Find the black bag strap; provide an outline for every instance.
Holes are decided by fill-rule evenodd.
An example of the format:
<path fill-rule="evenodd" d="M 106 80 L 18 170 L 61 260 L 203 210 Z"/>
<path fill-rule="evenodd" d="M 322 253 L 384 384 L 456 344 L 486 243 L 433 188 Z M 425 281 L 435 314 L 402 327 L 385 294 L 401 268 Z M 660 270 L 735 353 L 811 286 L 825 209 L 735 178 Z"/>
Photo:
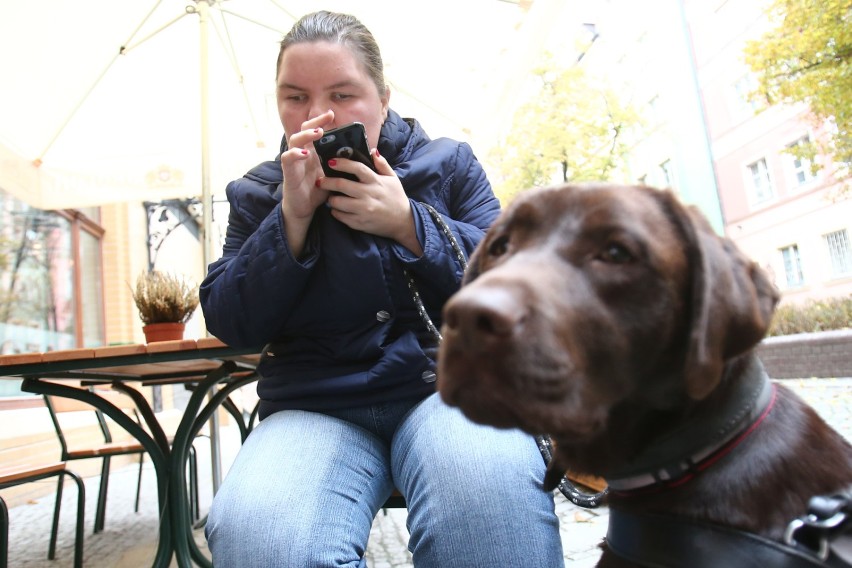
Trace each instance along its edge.
<path fill-rule="evenodd" d="M 608 487 L 599 493 L 588 494 L 581 491 L 564 475 L 558 487 L 562 494 L 574 504 L 586 508 L 596 508 L 602 504 L 608 492 Z M 467 269 L 467 262 L 464 253 L 455 236 L 441 214 L 431 205 L 424 203 L 419 203 L 424 207 L 447 238 L 463 271 Z M 428 329 L 440 344 L 442 340 L 442 335 L 429 316 L 423 303 L 415 282 L 410 273 L 404 269 L 405 276 L 417 310 L 420 317 Z M 547 435 L 536 435 L 535 439 L 540 452 L 545 463 L 549 465 L 552 459 L 552 439 Z"/>
<path fill-rule="evenodd" d="M 463 272 L 467 267 L 467 260 L 462 249 L 447 223 L 442 216 L 433 206 L 422 202 L 419 204 L 426 209 L 447 238 Z M 418 313 L 429 331 L 436 338 L 439 343 L 443 340 L 440 332 L 434 324 L 427 312 L 415 282 L 408 270 L 404 268 L 404 273 Z"/>

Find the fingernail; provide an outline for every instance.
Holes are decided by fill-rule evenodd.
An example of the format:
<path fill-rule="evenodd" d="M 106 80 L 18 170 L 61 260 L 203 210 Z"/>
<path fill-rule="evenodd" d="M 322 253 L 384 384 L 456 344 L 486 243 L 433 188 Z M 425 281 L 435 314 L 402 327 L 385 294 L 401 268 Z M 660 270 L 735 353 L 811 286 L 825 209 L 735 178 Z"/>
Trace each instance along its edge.
<path fill-rule="evenodd" d="M 318 128 L 316 128 L 312 131 L 315 133 L 319 133 L 320 131 L 320 129 Z"/>
<path fill-rule="evenodd" d="M 321 184 L 321 178 L 317 178 L 315 182 L 315 187 L 317 187 L 319 188 Z"/>
<path fill-rule="evenodd" d="M 332 167 L 334 167 L 335 166 L 337 162 L 336 159 L 331 159 L 328 161 L 328 165 Z"/>
<path fill-rule="evenodd" d="M 308 155 L 309 152 L 305 149 L 302 149 L 301 152 L 302 155 Z"/>
<path fill-rule="evenodd" d="M 374 151 L 375 157 L 381 157 L 381 156 L 377 147 Z"/>

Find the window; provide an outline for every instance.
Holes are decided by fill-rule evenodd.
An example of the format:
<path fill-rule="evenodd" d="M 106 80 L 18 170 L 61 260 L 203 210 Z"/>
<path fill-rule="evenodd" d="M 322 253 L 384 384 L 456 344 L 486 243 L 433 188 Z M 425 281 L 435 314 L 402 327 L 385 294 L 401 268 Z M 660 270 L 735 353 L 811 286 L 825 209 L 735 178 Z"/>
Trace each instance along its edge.
<path fill-rule="evenodd" d="M 797 149 L 801 149 L 805 145 L 810 143 L 809 137 L 806 136 L 787 146 L 789 156 L 794 184 L 796 186 L 801 186 L 806 184 L 814 179 L 811 168 L 812 164 L 810 160 L 806 158 L 797 156 L 791 152 Z"/>
<path fill-rule="evenodd" d="M 852 275 L 852 248 L 847 230 L 842 230 L 823 235 L 824 240 L 828 249 L 832 270 L 832 277 L 839 277 Z"/>
<path fill-rule="evenodd" d="M 798 247 L 796 244 L 781 249 L 785 273 L 787 287 L 791 288 L 800 286 L 804 284 L 804 279 Z"/>
<path fill-rule="evenodd" d="M 752 116 L 760 107 L 758 101 L 752 99 L 752 93 L 757 90 L 757 82 L 753 74 L 748 73 L 740 77 L 733 85 L 733 90 L 734 94 L 732 104 L 732 114 L 736 117 Z"/>
<path fill-rule="evenodd" d="M 0 190 L 0 354 L 44 351 L 103 345 L 105 336 L 103 310 L 100 240 L 104 231 L 81 211 L 45 211 L 32 208 Z M 0 381 L 0 395 L 20 395 L 16 382 Z M 98 211 L 86 211 L 95 218 Z"/>
<path fill-rule="evenodd" d="M 752 193 L 751 191 L 752 202 L 756 204 L 764 202 L 772 198 L 774 194 L 765 157 L 747 166 L 751 176 Z"/>

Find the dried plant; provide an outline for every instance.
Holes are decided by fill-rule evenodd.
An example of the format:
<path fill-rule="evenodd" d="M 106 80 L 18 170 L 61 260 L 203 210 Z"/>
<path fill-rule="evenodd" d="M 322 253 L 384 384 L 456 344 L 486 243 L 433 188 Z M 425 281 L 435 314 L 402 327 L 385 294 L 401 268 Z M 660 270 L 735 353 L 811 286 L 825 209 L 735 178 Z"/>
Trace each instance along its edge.
<path fill-rule="evenodd" d="M 188 283 L 184 278 L 157 271 L 143 273 L 138 276 L 133 294 L 133 298 L 138 309 L 140 318 L 145 325 L 164 322 L 185 323 L 189 320 L 199 303 L 197 286 Z"/>

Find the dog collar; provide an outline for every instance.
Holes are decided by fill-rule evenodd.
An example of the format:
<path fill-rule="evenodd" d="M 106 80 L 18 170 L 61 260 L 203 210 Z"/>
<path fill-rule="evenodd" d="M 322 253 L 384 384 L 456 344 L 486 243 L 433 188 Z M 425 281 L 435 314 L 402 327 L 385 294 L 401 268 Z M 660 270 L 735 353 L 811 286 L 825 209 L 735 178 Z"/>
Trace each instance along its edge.
<path fill-rule="evenodd" d="M 746 381 L 728 398 L 729 404 L 714 415 L 713 422 L 708 424 L 706 420 L 694 421 L 674 434 L 649 445 L 650 450 L 639 456 L 628 469 L 605 479 L 611 491 L 624 492 L 664 485 L 669 486 L 682 484 L 720 459 L 754 431 L 772 409 L 776 398 L 776 386 L 770 381 L 758 359 L 752 356 L 745 371 Z M 670 456 L 679 456 L 672 461 Z M 709 435 L 700 433 L 709 431 Z"/>

